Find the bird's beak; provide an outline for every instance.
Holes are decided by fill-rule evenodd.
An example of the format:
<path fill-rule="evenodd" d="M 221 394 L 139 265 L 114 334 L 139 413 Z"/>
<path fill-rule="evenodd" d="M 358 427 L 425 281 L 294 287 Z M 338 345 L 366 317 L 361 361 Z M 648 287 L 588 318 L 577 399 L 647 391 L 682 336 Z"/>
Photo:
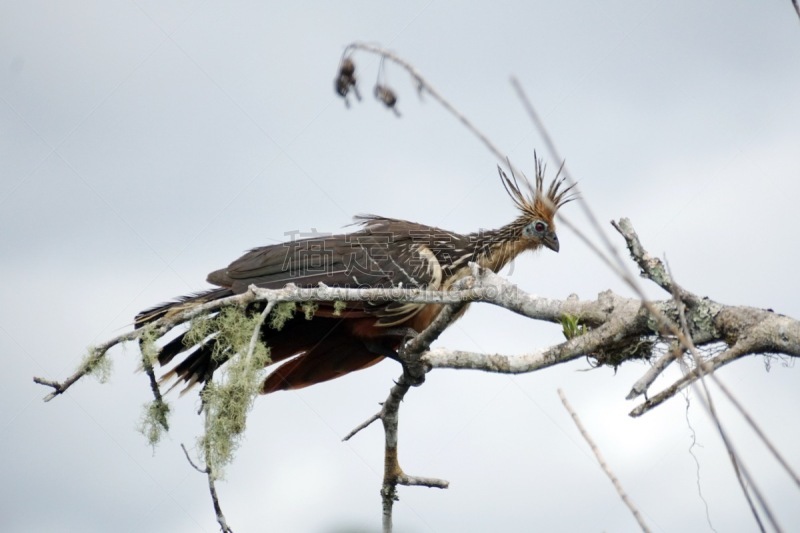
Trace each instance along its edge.
<path fill-rule="evenodd" d="M 543 244 L 547 247 L 555 252 L 559 252 L 559 247 L 560 249 L 558 238 L 555 232 L 548 232 L 545 236 L 543 240 Z"/>

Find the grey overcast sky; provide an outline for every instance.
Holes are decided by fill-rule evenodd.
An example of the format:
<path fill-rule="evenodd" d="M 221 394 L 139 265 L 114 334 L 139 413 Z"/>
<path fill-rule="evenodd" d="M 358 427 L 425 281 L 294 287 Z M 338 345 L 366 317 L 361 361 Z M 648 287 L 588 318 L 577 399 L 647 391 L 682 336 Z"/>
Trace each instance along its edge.
<path fill-rule="evenodd" d="M 171 396 L 173 432 L 153 453 L 135 427 L 149 392 L 133 346 L 111 352 L 116 366 L 109 385 L 88 379 L 47 405 L 32 375 L 63 378 L 75 368 L 87 346 L 126 330 L 137 310 L 206 286 L 205 276 L 253 246 L 279 242 L 294 230 L 339 231 L 357 213 L 374 212 L 466 232 L 507 223 L 516 213 L 496 177 L 496 161 L 468 132 L 429 98 L 418 99 L 407 75 L 387 64 L 386 79 L 399 95 L 400 120 L 370 97 L 379 60 L 355 55 L 365 101 L 346 109 L 331 85 L 343 47 L 355 39 L 387 46 L 409 61 L 502 147 L 517 166 L 533 173 L 533 149 L 545 150 L 508 81 L 514 74 L 531 96 L 601 222 L 629 216 L 649 251 L 665 257 L 685 287 L 723 302 L 763 307 L 800 318 L 797 278 L 800 183 L 800 25 L 789 0 L 471 2 L 208 2 L 137 0 L 74 1 L 0 2 L 0 350 L 4 363 L 0 400 L 0 529 L 4 531 L 217 532 L 204 478 L 187 465 L 178 444 L 193 445 L 201 427 L 195 398 Z M 401 416 L 401 462 L 409 473 L 450 479 L 451 489 L 401 488 L 395 523 L 398 531 L 631 531 L 637 527 L 556 398 L 562 387 L 654 532 L 756 530 L 719 438 L 693 395 L 673 400 L 640 420 L 628 418 L 627 389 L 648 368 L 641 363 L 593 370 L 582 360 L 550 370 L 516 377 L 437 371 L 407 397 Z M 235 531 L 347 532 L 379 529 L 382 430 L 373 426 L 346 444 L 340 438 L 375 411 L 400 369 L 392 361 L 310 389 L 258 398 L 245 440 L 219 494 Z M 758 357 L 733 364 L 719 373 L 794 466 L 800 470 L 799 374 L 792 362 Z M 570 231 L 561 230 L 562 251 L 521 257 L 506 274 L 527 291 L 553 298 L 593 298 L 604 289 L 632 295 Z M 477 304 L 437 342 L 438 346 L 514 354 L 559 342 L 560 328 L 523 319 L 501 309 Z M 721 416 L 785 530 L 800 530 L 800 492 L 718 394 Z M 563 210 L 583 231 L 592 231 L 572 203 Z"/>

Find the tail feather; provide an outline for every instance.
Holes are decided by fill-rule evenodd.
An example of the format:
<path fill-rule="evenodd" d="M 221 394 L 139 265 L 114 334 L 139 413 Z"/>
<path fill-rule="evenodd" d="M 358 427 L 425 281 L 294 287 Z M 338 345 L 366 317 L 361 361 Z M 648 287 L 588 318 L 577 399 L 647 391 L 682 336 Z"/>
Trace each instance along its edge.
<path fill-rule="evenodd" d="M 347 318 L 328 316 L 321 313 L 310 321 L 298 316 L 288 320 L 279 331 L 265 323 L 262 327 L 261 338 L 270 349 L 270 364 L 281 363 L 264 381 L 262 388 L 264 394 L 281 390 L 297 389 L 336 378 L 345 374 L 371 366 L 384 358 L 385 352 L 377 353 L 369 348 L 361 338 L 360 331 L 352 316 Z M 186 346 L 186 331 L 169 340 L 160 350 L 158 358 L 160 366 L 166 366 L 180 356 L 178 363 L 159 379 L 159 383 L 170 385 L 168 391 L 182 384 L 181 395 L 197 384 L 207 382 L 231 354 L 218 352 L 218 345 L 213 333 L 202 341 Z M 226 288 L 217 288 L 184 297 L 140 312 L 135 318 L 135 327 L 139 328 L 163 318 L 173 316 L 195 306 L 233 295 L 233 291 Z M 253 304 L 248 312 L 260 312 L 258 305 Z M 356 317 L 361 320 L 372 321 L 365 317 Z"/>
<path fill-rule="evenodd" d="M 187 350 L 187 346 L 185 346 L 184 341 L 187 332 L 183 332 L 175 338 L 170 341 L 162 347 L 158 355 L 159 365 L 164 366 L 168 364 L 173 360 L 175 356 Z"/>
<path fill-rule="evenodd" d="M 198 382 L 202 383 L 209 380 L 213 374 L 215 370 L 225 362 L 226 358 L 224 354 L 218 354 L 214 358 L 214 354 L 216 347 L 216 340 L 211 339 L 198 347 L 159 380 L 160 383 L 166 383 L 174 381 L 168 390 L 168 392 L 181 384 L 186 385 L 180 394 L 182 394 L 189 390 Z"/>
<path fill-rule="evenodd" d="M 184 343 L 186 331 L 165 344 L 160 350 L 158 356 L 159 364 L 163 366 L 167 365 L 178 355 L 185 353 L 195 347 L 198 347 L 173 369 L 160 378 L 159 382 L 163 384 L 171 380 L 176 379 L 170 390 L 182 382 L 187 383 L 191 381 L 186 390 L 197 382 L 207 380 L 220 363 L 213 360 L 212 355 L 214 347 L 213 339 L 204 341 L 201 345 L 188 346 Z M 135 328 L 141 328 L 160 319 L 178 314 L 195 306 L 234 295 L 233 291 L 227 288 L 215 288 L 207 291 L 180 297 L 174 301 L 165 303 L 142 311 L 136 315 L 134 322 Z"/>
<path fill-rule="evenodd" d="M 180 297 L 174 301 L 161 304 L 140 312 L 135 317 L 134 324 L 137 329 L 164 317 L 178 313 L 188 309 L 194 306 L 209 302 L 234 295 L 233 290 L 226 288 L 214 288 L 206 291 Z"/>

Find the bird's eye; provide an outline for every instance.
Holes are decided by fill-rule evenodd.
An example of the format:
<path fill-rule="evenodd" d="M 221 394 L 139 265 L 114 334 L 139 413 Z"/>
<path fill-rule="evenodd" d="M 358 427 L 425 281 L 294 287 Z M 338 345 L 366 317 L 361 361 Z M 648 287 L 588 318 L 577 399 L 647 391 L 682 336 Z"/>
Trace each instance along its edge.
<path fill-rule="evenodd" d="M 526 236 L 530 237 L 537 236 L 541 236 L 545 235 L 548 229 L 548 225 L 545 221 L 537 220 L 530 223 L 524 227 L 523 232 Z"/>

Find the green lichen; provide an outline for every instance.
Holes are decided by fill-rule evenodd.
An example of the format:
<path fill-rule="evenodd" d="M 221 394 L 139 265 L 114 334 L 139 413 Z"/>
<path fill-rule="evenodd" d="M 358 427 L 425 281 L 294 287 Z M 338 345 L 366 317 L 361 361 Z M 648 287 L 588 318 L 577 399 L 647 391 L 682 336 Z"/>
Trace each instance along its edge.
<path fill-rule="evenodd" d="M 148 325 L 144 329 L 139 339 L 140 351 L 141 351 L 143 367 L 148 371 L 152 370 L 158 361 L 158 355 L 159 349 L 155 342 L 157 338 L 152 328 Z"/>
<path fill-rule="evenodd" d="M 716 329 L 715 322 L 715 318 L 719 310 L 718 306 L 705 299 L 704 299 L 690 311 L 687 318 L 690 323 L 693 335 L 697 332 L 705 334 L 709 336 L 718 336 L 719 334 Z"/>
<path fill-rule="evenodd" d="M 347 305 L 348 304 L 344 301 L 334 301 L 333 304 L 334 308 L 333 312 L 333 316 L 337 316 L 335 317 L 341 316 L 342 312 L 346 309 Z"/>
<path fill-rule="evenodd" d="M 155 400 L 151 402 L 143 404 L 143 411 L 137 429 L 143 435 L 147 438 L 149 444 L 154 448 L 160 441 L 164 433 L 169 430 L 168 419 L 170 408 L 168 404 L 162 400 Z"/>
<path fill-rule="evenodd" d="M 260 332 L 262 323 L 260 313 L 248 311 L 241 307 L 229 307 L 220 311 L 216 316 L 206 319 L 207 324 L 199 324 L 194 338 L 202 341 L 213 335 L 215 342 L 212 358 L 220 362 L 227 361 L 214 375 L 214 380 L 206 384 L 201 393 L 201 397 L 206 416 L 205 421 L 205 430 L 198 443 L 204 459 L 216 478 L 221 476 L 225 466 L 231 462 L 245 430 L 247 414 L 260 391 L 263 379 L 263 370 L 269 361 L 269 349 L 257 337 L 250 353 L 254 330 Z"/>
<path fill-rule="evenodd" d="M 269 360 L 269 351 L 263 343 L 258 342 L 251 356 L 247 357 L 238 353 L 225 365 L 221 379 L 209 382 L 200 394 L 206 411 L 205 431 L 199 440 L 199 448 L 202 452 L 205 461 L 216 477 L 222 476 L 224 467 L 232 461 L 234 453 L 241 441 L 246 425 L 247 415 L 260 391 L 263 379 L 263 369 Z"/>
<path fill-rule="evenodd" d="M 242 307 L 229 307 L 220 311 L 214 320 L 216 344 L 212 356 L 215 360 L 222 361 L 227 359 L 229 353 L 246 354 L 254 331 L 260 327 L 260 314 L 246 313 Z"/>
<path fill-rule="evenodd" d="M 288 319 L 293 318 L 296 308 L 295 302 L 282 302 L 275 305 L 270 316 L 270 327 L 277 330 L 282 329 Z"/>
<path fill-rule="evenodd" d="M 78 368 L 87 374 L 91 375 L 97 379 L 99 383 L 105 383 L 109 380 L 112 370 L 112 361 L 106 356 L 106 352 L 99 352 L 95 347 L 89 347 L 87 353 Z"/>
<path fill-rule="evenodd" d="M 316 302 L 302 302 L 301 306 L 304 316 L 306 320 L 311 320 L 316 312 L 319 306 Z"/>
<path fill-rule="evenodd" d="M 184 334 L 183 343 L 185 346 L 190 347 L 202 342 L 210 335 L 212 334 L 215 328 L 215 323 L 216 315 L 209 316 L 207 315 L 200 315 L 191 319 L 188 331 Z"/>
<path fill-rule="evenodd" d="M 269 362 L 269 348 L 258 338 L 263 324 L 261 314 L 256 307 L 231 306 L 211 315 L 198 316 L 192 320 L 182 342 L 187 346 L 207 343 L 213 338 L 214 349 L 211 355 L 220 365 L 213 377 L 202 390 L 200 395 L 205 413 L 205 426 L 203 435 L 199 439 L 199 448 L 206 463 L 215 477 L 221 477 L 225 466 L 231 462 L 245 432 L 247 415 L 261 389 L 265 367 Z M 168 419 L 170 408 L 163 400 L 157 399 L 144 406 L 138 428 L 152 446 L 156 445 L 169 428 Z M 155 335 L 146 330 L 140 337 L 143 365 L 150 368 L 157 363 L 158 351 Z M 290 303 L 276 305 L 269 325 L 282 327 L 284 322 L 293 316 L 295 304 Z M 100 358 L 88 358 L 84 366 L 94 368 L 100 364 Z"/>

